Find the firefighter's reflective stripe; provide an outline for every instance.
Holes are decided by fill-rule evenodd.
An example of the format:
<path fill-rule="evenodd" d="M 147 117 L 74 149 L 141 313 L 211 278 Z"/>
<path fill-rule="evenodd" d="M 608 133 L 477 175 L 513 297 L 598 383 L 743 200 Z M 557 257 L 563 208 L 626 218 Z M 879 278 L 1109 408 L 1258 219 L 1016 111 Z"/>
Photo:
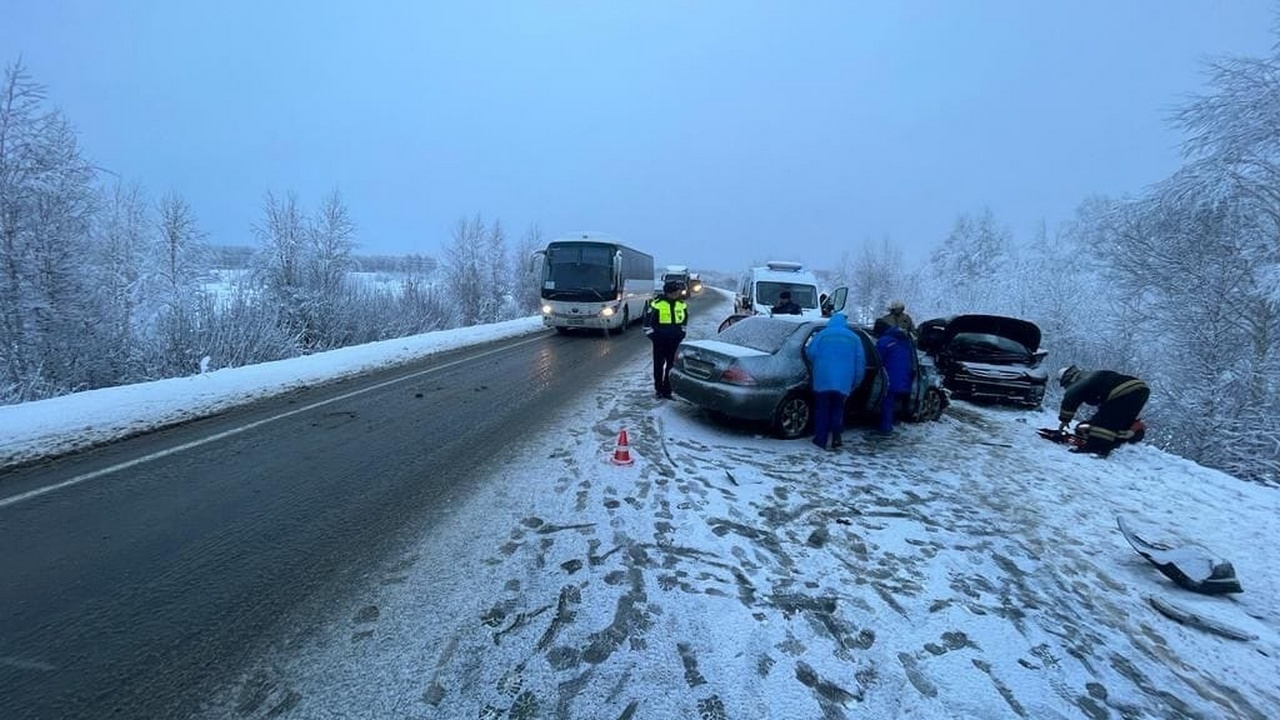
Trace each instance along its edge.
<path fill-rule="evenodd" d="M 1134 379 L 1122 383 L 1113 388 L 1107 397 L 1108 401 L 1128 394 L 1140 389 L 1146 389 L 1146 385 L 1142 380 Z"/>
<path fill-rule="evenodd" d="M 1107 441 L 1113 443 L 1117 441 L 1118 437 L 1118 433 L 1109 429 L 1096 425 L 1090 424 L 1087 431 L 1089 437 Z"/>
<path fill-rule="evenodd" d="M 654 315 L 654 325 L 679 325 L 684 324 L 688 305 L 682 301 L 671 302 L 663 300 L 654 300 L 649 303 Z"/>

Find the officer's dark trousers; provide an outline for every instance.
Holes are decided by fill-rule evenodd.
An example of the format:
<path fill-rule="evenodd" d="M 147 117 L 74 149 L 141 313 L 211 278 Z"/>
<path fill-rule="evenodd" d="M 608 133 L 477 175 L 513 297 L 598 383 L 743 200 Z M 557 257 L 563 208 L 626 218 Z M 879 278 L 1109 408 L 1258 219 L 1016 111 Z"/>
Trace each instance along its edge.
<path fill-rule="evenodd" d="M 655 394 L 666 396 L 671 396 L 671 387 L 669 381 L 669 373 L 674 363 L 676 351 L 681 341 L 680 336 L 666 335 L 656 332 L 650 336 L 653 346 L 653 373 Z"/>

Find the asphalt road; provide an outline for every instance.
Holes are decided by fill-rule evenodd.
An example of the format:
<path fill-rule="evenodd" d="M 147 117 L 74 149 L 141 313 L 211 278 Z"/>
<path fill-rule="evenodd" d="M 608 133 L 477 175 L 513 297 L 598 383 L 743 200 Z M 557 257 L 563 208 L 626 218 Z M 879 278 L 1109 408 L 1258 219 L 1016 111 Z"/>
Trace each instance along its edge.
<path fill-rule="evenodd" d="M 0 508 L 0 718 L 181 718 L 244 663 L 251 643 L 264 637 L 302 601 L 342 592 L 343 585 L 389 551 L 394 537 L 411 527 L 429 527 L 454 497 L 485 481 L 484 450 L 537 424 L 593 385 L 583 378 L 605 378 L 619 362 L 649 350 L 637 327 L 613 338 L 556 335 L 551 332 L 454 351 L 390 371 L 294 393 L 230 413 L 0 475 L 0 500 L 170 449 L 333 398 L 348 397 Z"/>

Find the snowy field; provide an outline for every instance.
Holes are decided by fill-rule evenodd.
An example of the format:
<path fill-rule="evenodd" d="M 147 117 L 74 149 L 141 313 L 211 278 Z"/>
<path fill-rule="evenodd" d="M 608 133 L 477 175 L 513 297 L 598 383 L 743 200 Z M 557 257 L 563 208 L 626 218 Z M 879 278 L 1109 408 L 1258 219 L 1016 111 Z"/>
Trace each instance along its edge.
<path fill-rule="evenodd" d="M 1280 574 L 1266 549 L 1280 533 L 1280 494 L 1142 446 L 1121 448 L 1106 461 L 1072 454 L 1035 436 L 1035 427 L 1055 425 L 1053 412 L 1005 411 L 955 403 L 939 423 L 901 426 L 890 439 L 855 429 L 837 454 L 713 421 L 687 403 L 652 400 L 647 357 L 637 356 L 573 407 L 493 454 L 493 481 L 367 575 L 338 613 L 298 612 L 204 713 L 209 718 L 734 718 L 1280 718 Z M 209 411 L 282 388 L 492 337 L 537 331 L 532 318 L 495 327 L 458 330 L 132 388 L 125 392 L 100 391 L 0 409 L 0 449 L 7 458 L 92 441 L 94 428 L 138 429 L 181 412 Z M 1149 539 L 1203 547 L 1233 563 L 1246 592 L 1214 599 L 1180 590 L 1132 551 L 1115 528 L 1118 515 Z M 1179 624 L 1152 610 L 1150 597 L 1172 601 L 1257 637 L 1241 642 Z M 628 429 L 635 466 L 619 467 L 608 462 L 620 429 Z M 695 317 L 691 337 L 709 337 L 729 306 Z"/>
<path fill-rule="evenodd" d="M 248 282 L 252 271 L 241 269 L 216 268 L 210 271 L 200 284 L 201 291 L 213 297 L 216 305 L 225 306 L 240 291 L 254 292 L 255 285 Z M 347 280 L 359 289 L 398 297 L 402 295 L 405 281 L 409 276 L 405 273 L 381 271 L 347 271 L 346 276 Z"/>

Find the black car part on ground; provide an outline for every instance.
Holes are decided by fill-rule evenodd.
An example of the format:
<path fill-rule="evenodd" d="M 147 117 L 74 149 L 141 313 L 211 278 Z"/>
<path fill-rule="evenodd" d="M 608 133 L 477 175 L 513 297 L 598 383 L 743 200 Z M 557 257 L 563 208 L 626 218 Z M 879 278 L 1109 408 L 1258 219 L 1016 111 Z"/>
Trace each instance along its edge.
<path fill-rule="evenodd" d="M 1230 561 L 1212 559 L 1206 551 L 1191 547 L 1176 548 L 1148 541 L 1134 533 L 1127 525 L 1122 516 L 1117 516 L 1118 529 L 1138 554 L 1151 563 L 1163 574 L 1182 588 L 1195 592 L 1211 595 L 1241 593 L 1243 590 Z"/>

